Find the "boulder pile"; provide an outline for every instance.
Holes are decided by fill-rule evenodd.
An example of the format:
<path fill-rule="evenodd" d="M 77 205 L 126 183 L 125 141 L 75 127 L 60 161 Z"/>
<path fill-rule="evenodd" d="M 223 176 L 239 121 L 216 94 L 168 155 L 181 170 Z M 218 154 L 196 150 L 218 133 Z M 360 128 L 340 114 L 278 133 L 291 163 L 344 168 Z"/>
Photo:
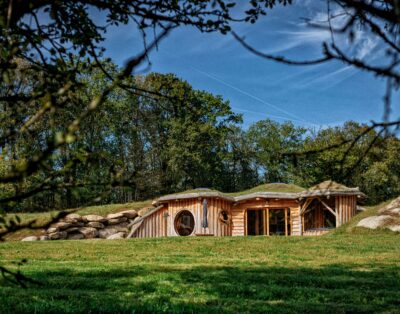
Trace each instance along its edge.
<path fill-rule="evenodd" d="M 390 203 L 378 210 L 378 215 L 368 217 L 363 219 L 358 222 L 357 227 L 362 227 L 372 229 L 382 228 L 386 228 L 391 230 L 395 232 L 400 232 L 400 196 Z"/>
<path fill-rule="evenodd" d="M 78 214 L 74 213 L 69 214 L 63 219 L 52 225 L 46 230 L 42 236 L 30 236 L 23 239 L 22 241 L 55 240 L 63 239 L 73 240 L 98 238 L 105 239 L 121 239 L 126 237 L 131 229 L 141 218 L 136 210 L 126 210 L 121 212 L 107 215 L 106 217 L 94 214 L 82 216 Z"/>

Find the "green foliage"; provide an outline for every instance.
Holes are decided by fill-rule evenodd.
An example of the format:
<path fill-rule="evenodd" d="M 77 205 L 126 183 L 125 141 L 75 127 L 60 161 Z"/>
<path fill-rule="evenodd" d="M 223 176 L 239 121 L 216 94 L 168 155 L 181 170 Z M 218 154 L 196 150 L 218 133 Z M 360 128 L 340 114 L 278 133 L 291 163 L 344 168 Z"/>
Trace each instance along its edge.
<path fill-rule="evenodd" d="M 4 243 L 0 248 L 0 262 L 14 271 L 19 267 L 13 263 L 27 257 L 28 262 L 20 268 L 22 273 L 42 282 L 42 288 L 31 284 L 26 290 L 7 284 L 0 284 L 0 299 L 2 313 L 38 312 L 77 313 L 97 312 L 102 313 L 147 313 L 151 312 L 162 313 L 256 313 L 272 312 L 283 313 L 314 312 L 342 313 L 347 312 L 378 312 L 397 313 L 400 296 L 398 235 L 383 233 L 377 235 L 337 235 L 305 238 L 293 237 L 254 237 L 137 239 L 114 241 L 95 240 Z"/>
<path fill-rule="evenodd" d="M 284 154 L 294 153 L 300 149 L 302 144 L 302 139 L 306 131 L 304 128 L 296 127 L 291 123 L 287 122 L 280 124 L 271 120 L 263 120 L 257 122 L 250 127 L 247 134 L 248 135 L 253 146 L 255 157 L 255 161 L 262 173 L 265 182 L 293 182 L 294 178 L 293 162 L 286 156 Z"/>
<path fill-rule="evenodd" d="M 339 182 L 351 187 L 358 187 L 367 195 L 369 204 L 375 204 L 399 195 L 400 191 L 399 177 L 400 173 L 400 160 L 398 156 L 400 149 L 400 140 L 393 136 L 388 137 L 378 134 L 373 130 L 366 132 L 364 136 L 359 136 L 367 130 L 367 126 L 350 121 L 339 127 L 328 128 L 307 136 L 304 141 L 301 151 L 321 151 L 314 154 L 308 154 L 298 160 L 297 175 L 296 181 L 301 185 L 308 186 L 327 180 Z M 327 149 L 336 145 L 339 147 Z"/>

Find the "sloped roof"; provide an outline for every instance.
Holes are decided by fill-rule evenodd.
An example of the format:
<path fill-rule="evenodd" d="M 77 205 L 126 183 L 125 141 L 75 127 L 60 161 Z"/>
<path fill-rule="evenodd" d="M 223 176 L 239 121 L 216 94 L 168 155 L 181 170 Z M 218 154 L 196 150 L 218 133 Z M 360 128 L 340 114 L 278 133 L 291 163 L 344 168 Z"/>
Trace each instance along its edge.
<path fill-rule="evenodd" d="M 358 187 L 352 188 L 346 186 L 330 180 L 328 180 L 314 186 L 303 192 L 299 193 L 299 197 L 301 198 L 315 196 L 341 195 L 356 195 L 364 198 L 367 196 L 360 191 Z"/>
<path fill-rule="evenodd" d="M 206 189 L 195 189 L 197 190 L 192 190 L 186 191 L 179 193 L 171 194 L 164 196 L 161 197 L 157 199 L 157 202 L 170 201 L 170 200 L 185 199 L 195 198 L 216 197 L 228 200 L 229 201 L 235 201 L 234 197 L 228 196 L 221 192 L 216 190 Z"/>
<path fill-rule="evenodd" d="M 356 195 L 362 197 L 366 197 L 364 193 L 360 192 L 358 188 L 350 188 L 333 181 L 325 181 L 306 190 L 298 185 L 279 183 L 274 183 L 264 184 L 251 189 L 240 192 L 232 193 L 223 193 L 217 190 L 205 189 L 196 189 L 168 195 L 159 198 L 154 202 L 157 203 L 174 200 L 197 198 L 219 198 L 234 202 L 244 201 L 249 199 L 260 198 L 297 199 L 316 196 L 341 195 Z"/>

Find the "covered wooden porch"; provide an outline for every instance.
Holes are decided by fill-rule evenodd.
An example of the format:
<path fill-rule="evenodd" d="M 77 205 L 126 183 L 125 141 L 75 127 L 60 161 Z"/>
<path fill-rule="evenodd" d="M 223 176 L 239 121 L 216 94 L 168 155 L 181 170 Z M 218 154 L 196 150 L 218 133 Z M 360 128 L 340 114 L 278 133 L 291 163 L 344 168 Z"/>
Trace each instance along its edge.
<path fill-rule="evenodd" d="M 325 196 L 318 196 L 308 197 L 301 202 L 300 216 L 301 226 L 301 235 L 320 235 L 328 232 L 332 229 L 339 227 L 347 222 L 356 214 L 357 202 L 357 196 L 353 195 L 337 195 L 333 196 L 329 195 Z"/>

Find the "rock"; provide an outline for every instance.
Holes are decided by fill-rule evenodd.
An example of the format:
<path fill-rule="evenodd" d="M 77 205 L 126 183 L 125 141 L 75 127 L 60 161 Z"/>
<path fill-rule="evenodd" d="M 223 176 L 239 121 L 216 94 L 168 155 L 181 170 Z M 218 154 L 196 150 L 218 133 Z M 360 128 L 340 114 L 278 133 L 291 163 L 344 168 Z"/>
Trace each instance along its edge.
<path fill-rule="evenodd" d="M 74 213 L 70 213 L 72 214 L 69 214 L 63 219 L 68 222 L 74 221 L 72 222 L 78 221 L 82 221 L 82 219 L 81 215 Z"/>
<path fill-rule="evenodd" d="M 31 241 L 38 241 L 39 239 L 39 237 L 35 236 L 29 236 L 24 238 L 20 241 L 22 241 L 26 242 Z"/>
<path fill-rule="evenodd" d="M 392 231 L 396 232 L 400 232 L 400 225 L 391 225 L 386 228 L 390 229 Z"/>
<path fill-rule="evenodd" d="M 95 221 L 87 223 L 88 228 L 89 227 L 92 227 L 97 229 L 101 229 L 105 228 L 104 224 L 99 222 L 93 222 Z"/>
<path fill-rule="evenodd" d="M 48 236 L 50 240 L 53 240 L 66 239 L 68 234 L 66 233 L 68 232 L 62 231 L 58 231 L 60 232 L 50 233 Z"/>
<path fill-rule="evenodd" d="M 85 215 L 87 216 L 83 216 L 83 220 L 84 219 L 89 222 L 100 222 L 102 223 L 107 221 L 107 219 L 101 216 L 97 215 Z"/>
<path fill-rule="evenodd" d="M 392 219 L 392 217 L 388 215 L 382 215 L 378 216 L 372 216 L 365 218 L 358 222 L 357 227 L 363 227 L 371 229 L 375 229 L 379 227 L 383 227 L 384 225 Z"/>
<path fill-rule="evenodd" d="M 124 215 L 123 216 L 129 219 L 133 219 L 137 217 L 138 215 L 137 211 L 135 210 L 126 210 L 119 213 Z"/>
<path fill-rule="evenodd" d="M 396 208 L 390 209 L 390 213 L 396 215 L 400 215 L 400 207 L 398 208 Z"/>
<path fill-rule="evenodd" d="M 70 228 L 72 224 L 68 222 L 59 222 L 55 224 L 54 223 L 53 227 L 58 228 L 60 230 L 64 230 Z"/>
<path fill-rule="evenodd" d="M 122 216 L 123 217 L 111 219 L 108 220 L 108 225 L 114 225 L 122 223 L 127 221 L 127 218 Z"/>
<path fill-rule="evenodd" d="M 74 222 L 72 225 L 72 227 L 82 227 L 86 224 L 85 223 L 80 221 L 78 222 Z"/>
<path fill-rule="evenodd" d="M 107 241 L 108 240 L 123 239 L 125 237 L 125 233 L 123 232 L 120 232 L 116 233 L 107 237 Z"/>
<path fill-rule="evenodd" d="M 73 234 L 68 234 L 68 235 L 67 239 L 70 240 L 78 240 L 83 239 L 86 237 L 81 233 L 71 233 Z"/>
<path fill-rule="evenodd" d="M 78 231 L 80 229 L 77 227 L 72 227 L 65 230 L 67 233 L 73 233 Z"/>
<path fill-rule="evenodd" d="M 81 227 L 83 228 L 79 228 L 78 231 L 83 234 L 86 239 L 94 238 L 98 236 L 98 230 L 92 227 Z"/>
<path fill-rule="evenodd" d="M 105 239 L 112 235 L 117 233 L 120 232 L 116 227 L 115 229 L 113 225 L 112 227 L 107 227 L 103 229 L 99 229 L 98 231 L 99 237 Z"/>
<path fill-rule="evenodd" d="M 379 210 L 379 213 L 387 213 L 392 210 L 395 209 L 400 208 L 400 197 L 397 198 L 387 205 L 383 207 Z M 396 211 L 397 213 L 397 210 Z"/>
<path fill-rule="evenodd" d="M 112 213 L 114 214 L 109 214 L 107 215 L 107 219 L 117 219 L 125 216 L 121 213 Z"/>
<path fill-rule="evenodd" d="M 59 228 L 55 227 L 49 227 L 51 228 L 47 229 L 47 233 L 55 233 L 59 231 Z"/>
<path fill-rule="evenodd" d="M 47 235 L 43 235 L 39 237 L 39 240 L 42 241 L 50 240 L 50 239 Z"/>
<path fill-rule="evenodd" d="M 129 232 L 129 230 L 125 224 L 127 223 L 123 223 L 123 224 L 111 226 L 118 232 L 125 232 L 125 233 Z"/>

